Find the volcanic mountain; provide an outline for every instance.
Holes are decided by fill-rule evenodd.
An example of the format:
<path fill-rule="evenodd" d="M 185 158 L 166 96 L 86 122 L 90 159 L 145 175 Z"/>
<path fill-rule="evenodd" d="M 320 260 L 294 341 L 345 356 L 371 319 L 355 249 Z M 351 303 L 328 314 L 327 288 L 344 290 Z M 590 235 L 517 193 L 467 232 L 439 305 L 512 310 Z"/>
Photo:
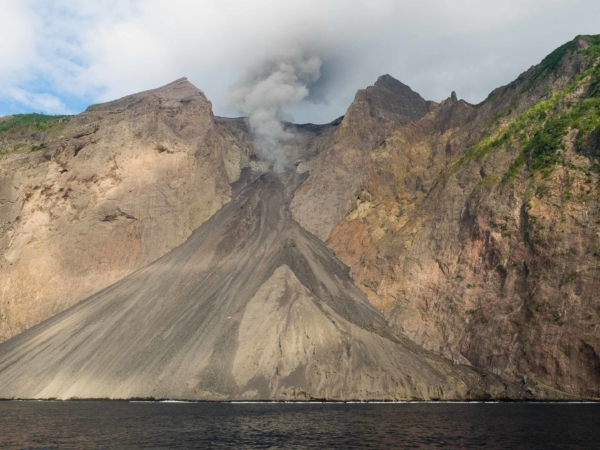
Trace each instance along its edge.
<path fill-rule="evenodd" d="M 288 205 L 297 186 L 305 178 L 296 174 L 266 173 L 258 176 L 247 169 L 236 187 L 233 199 L 191 235 L 187 241 L 158 260 L 47 321 L 0 345 L 0 398 L 156 398 L 217 400 L 358 399 L 452 399 L 521 398 L 527 394 L 495 377 L 465 366 L 455 365 L 418 348 L 407 339 L 393 335 L 382 316 L 348 277 L 348 270 L 320 240 L 293 221 Z"/>
<path fill-rule="evenodd" d="M 475 106 L 453 93 L 439 103 L 427 100 L 387 74 L 357 94 L 345 115 L 326 125 L 285 123 L 286 129 L 298 136 L 286 174 L 269 173 L 269 163 L 257 158 L 247 119 L 215 117 L 207 97 L 186 79 L 86 109 L 76 116 L 19 115 L 0 118 L 0 343 L 0 397 L 106 398 L 278 399 L 289 398 L 366 399 L 522 397 L 515 383 L 539 398 L 600 399 L 600 36 L 577 36 Z"/>

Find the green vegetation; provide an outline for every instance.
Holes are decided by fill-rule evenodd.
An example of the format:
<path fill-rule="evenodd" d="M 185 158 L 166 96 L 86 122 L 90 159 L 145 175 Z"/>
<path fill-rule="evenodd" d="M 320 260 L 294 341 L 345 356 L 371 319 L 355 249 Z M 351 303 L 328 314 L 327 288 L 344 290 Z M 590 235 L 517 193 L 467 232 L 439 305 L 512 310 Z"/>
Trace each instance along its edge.
<path fill-rule="evenodd" d="M 580 38 L 584 37 L 588 39 L 592 47 L 599 46 L 600 44 L 600 35 L 588 35 L 586 36 L 578 36 L 573 40 L 562 45 L 545 57 L 537 67 L 531 81 L 532 84 L 543 75 L 547 73 L 552 73 L 558 70 L 560 62 L 563 59 L 567 52 L 573 53 L 577 51 L 577 43 Z"/>
<path fill-rule="evenodd" d="M 498 124 L 502 118 L 509 116 L 517 107 L 518 105 L 516 100 L 513 100 L 509 106 L 505 108 L 500 112 L 493 116 L 488 123 L 488 125 L 494 126 Z"/>
<path fill-rule="evenodd" d="M 481 180 L 478 184 L 478 185 L 482 187 L 489 186 L 495 184 L 498 180 L 499 178 L 496 176 L 490 175 L 492 176 L 487 176 Z"/>
<path fill-rule="evenodd" d="M 538 186 L 536 190 L 535 195 L 538 199 L 542 199 L 551 195 L 551 193 L 548 187 L 548 186 L 542 184 Z"/>
<path fill-rule="evenodd" d="M 458 166 L 468 161 L 482 158 L 488 153 L 503 148 L 508 150 L 521 149 L 519 154 L 502 178 L 503 184 L 514 178 L 522 167 L 526 166 L 532 172 L 538 172 L 547 177 L 556 165 L 565 163 L 561 150 L 564 150 L 563 140 L 571 129 L 577 130 L 576 145 L 579 149 L 584 146 L 590 133 L 600 126 L 600 36 L 586 36 L 591 45 L 580 53 L 589 57 L 591 61 L 588 69 L 577 77 L 564 89 L 532 107 L 517 117 L 508 127 L 482 139 L 465 154 L 458 162 Z M 533 79 L 537 79 L 543 74 L 557 69 L 560 61 L 568 51 L 576 51 L 578 38 L 560 47 L 545 58 L 537 69 Z M 567 95 L 589 83 L 587 98 L 580 100 L 568 100 Z M 482 185 L 494 182 L 484 179 Z"/>
<path fill-rule="evenodd" d="M 510 128 L 509 126 L 509 130 L 504 133 L 498 138 L 494 138 L 491 136 L 484 138 L 480 141 L 473 147 L 461 158 L 460 163 L 471 160 L 480 159 L 485 155 L 491 151 L 497 149 L 501 148 L 508 140 L 510 136 L 509 132 Z"/>
<path fill-rule="evenodd" d="M 46 149 L 46 143 L 38 141 L 49 138 L 47 133 L 41 135 L 33 136 L 34 133 L 47 131 L 50 132 L 55 132 L 64 128 L 69 121 L 71 116 L 63 115 L 50 115 L 34 113 L 30 114 L 18 114 L 0 118 L 0 135 L 3 145 L 0 149 L 0 157 L 20 150 L 25 147 L 34 152 Z M 33 146 L 31 140 L 39 142 Z"/>
<path fill-rule="evenodd" d="M 31 152 L 40 151 L 46 148 L 46 144 L 43 142 L 38 145 L 36 145 L 32 146 L 30 150 Z"/>
<path fill-rule="evenodd" d="M 0 120 L 0 133 L 13 132 L 22 133 L 34 131 L 41 131 L 53 128 L 68 122 L 70 116 L 62 115 L 49 115 L 34 113 L 30 114 L 16 114 Z"/>
<path fill-rule="evenodd" d="M 568 274 L 565 280 L 566 283 L 568 283 L 572 282 L 576 280 L 579 274 L 576 272 L 572 272 Z"/>
<path fill-rule="evenodd" d="M 564 150 L 563 141 L 570 129 L 578 130 L 576 145 L 579 149 L 584 145 L 589 133 L 600 126 L 600 98 L 587 98 L 580 102 L 571 102 L 567 107 L 561 107 L 559 101 L 569 92 L 577 86 L 571 84 L 565 91 L 561 92 L 548 101 L 541 104 L 524 113 L 522 130 L 519 130 L 523 149 L 502 179 L 504 183 L 515 177 L 521 167 L 526 164 L 531 171 L 538 171 L 547 176 L 557 164 L 563 163 L 563 158 L 560 150 Z M 527 113 L 537 113 L 538 106 L 546 108 L 545 116 Z M 600 75 L 600 67 L 596 66 L 593 70 Z"/>
<path fill-rule="evenodd" d="M 573 40 L 564 44 L 556 49 L 544 58 L 537 67 L 535 72 L 532 78 L 532 82 L 538 79 L 545 73 L 554 72 L 558 69 L 560 61 L 563 59 L 567 52 L 575 52 L 577 49 L 577 45 L 576 43 L 579 36 Z"/>
<path fill-rule="evenodd" d="M 0 147 L 0 156 L 4 154 L 17 151 L 25 145 L 20 143 L 19 144 L 15 144 L 11 146 L 7 147 Z"/>

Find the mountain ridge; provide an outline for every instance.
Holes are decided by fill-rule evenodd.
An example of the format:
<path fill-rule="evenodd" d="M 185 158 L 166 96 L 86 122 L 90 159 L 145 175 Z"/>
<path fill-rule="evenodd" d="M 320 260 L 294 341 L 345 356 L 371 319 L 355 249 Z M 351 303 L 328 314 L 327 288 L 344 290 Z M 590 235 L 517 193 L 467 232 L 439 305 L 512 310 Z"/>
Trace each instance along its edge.
<path fill-rule="evenodd" d="M 504 87 L 493 90 L 485 101 L 473 106 L 454 95 L 439 103 L 428 102 L 400 82 L 384 75 L 373 86 L 359 92 L 344 117 L 327 125 L 287 125 L 305 137 L 296 149 L 296 171 L 304 177 L 289 206 L 293 220 L 325 242 L 350 269 L 351 278 L 391 324 L 395 336 L 406 335 L 416 343 L 449 360 L 489 371 L 531 390 L 540 398 L 600 398 L 600 366 L 596 296 L 598 289 L 596 215 L 600 125 L 597 121 L 598 36 L 578 36 Z M 0 148 L 8 148 L 0 162 L 0 235 L 0 323 L 0 336 L 10 337 L 159 258 L 179 245 L 234 195 L 230 183 L 242 177 L 246 166 L 259 173 L 266 168 L 256 157 L 244 119 L 215 118 L 204 95 L 190 83 L 179 80 L 164 87 L 96 106 L 82 115 L 18 128 L 26 133 L 0 132 Z M 283 266 L 272 284 L 293 284 L 300 299 L 303 283 Z M 387 84 L 401 94 L 388 108 Z M 168 223 L 168 217 L 189 217 L 183 222 Z M 56 257 L 60 248 L 72 261 Z M 158 238 L 161 232 L 169 237 L 167 244 Z M 75 263 L 85 267 L 70 274 Z M 94 174 L 92 163 L 103 170 Z"/>
<path fill-rule="evenodd" d="M 599 398 L 600 377 L 597 325 L 597 284 L 600 277 L 596 268 L 598 177 L 591 144 L 582 154 L 582 143 L 592 141 L 599 125 L 592 86 L 599 66 L 594 38 L 577 37 L 561 55 L 554 70 L 531 68 L 511 84 L 493 91 L 484 103 L 474 106 L 446 101 L 417 124 L 397 131 L 371 152 L 371 172 L 350 213 L 328 237 L 328 244 L 351 269 L 355 281 L 396 328 L 427 348 L 450 359 L 489 369 L 513 381 L 532 380 L 578 398 Z"/>

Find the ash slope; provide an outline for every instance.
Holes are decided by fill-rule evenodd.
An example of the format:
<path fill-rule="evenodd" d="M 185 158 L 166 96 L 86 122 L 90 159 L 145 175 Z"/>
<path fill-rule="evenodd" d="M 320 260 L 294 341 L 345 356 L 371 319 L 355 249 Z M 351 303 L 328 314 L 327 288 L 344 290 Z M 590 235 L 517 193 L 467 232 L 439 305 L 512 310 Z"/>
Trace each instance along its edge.
<path fill-rule="evenodd" d="M 487 376 L 470 368 L 452 364 L 421 349 L 404 338 L 392 335 L 381 315 L 349 279 L 348 270 L 320 240 L 300 227 L 291 217 L 288 204 L 296 186 L 301 182 L 298 175 L 265 174 L 251 182 L 248 171 L 231 201 L 192 234 L 184 244 L 149 265 L 60 314 L 0 345 L 0 398 L 111 398 L 169 398 L 205 400 L 260 399 L 429 399 L 522 398 L 523 392 L 491 375 Z"/>
<path fill-rule="evenodd" d="M 184 242 L 191 233 L 230 199 L 230 183 L 237 179 L 252 150 L 215 121 L 210 102 L 200 90 L 183 78 L 160 88 L 135 94 L 108 103 L 90 106 L 83 114 L 37 123 L 20 123 L 17 117 L 0 117 L 0 342 L 5 340 L 47 319 L 154 261 Z"/>

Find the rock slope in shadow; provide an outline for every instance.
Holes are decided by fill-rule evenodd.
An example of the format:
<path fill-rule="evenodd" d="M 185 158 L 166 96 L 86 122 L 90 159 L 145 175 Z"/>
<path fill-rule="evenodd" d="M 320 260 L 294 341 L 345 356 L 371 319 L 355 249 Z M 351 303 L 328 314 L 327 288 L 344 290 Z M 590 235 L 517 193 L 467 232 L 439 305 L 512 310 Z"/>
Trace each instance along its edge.
<path fill-rule="evenodd" d="M 259 177 L 247 170 L 234 188 L 233 199 L 199 228 L 186 241 L 163 257 L 69 309 L 0 345 L 0 398 L 68 399 L 73 398 L 167 398 L 205 400 L 262 399 L 291 400 L 314 399 L 346 400 L 353 399 L 451 399 L 522 398 L 528 395 L 517 387 L 503 383 L 498 377 L 451 363 L 419 348 L 407 339 L 393 335 L 382 316 L 348 277 L 348 270 L 320 240 L 293 221 L 288 205 L 296 186 L 303 180 L 301 175 L 265 173 Z"/>

